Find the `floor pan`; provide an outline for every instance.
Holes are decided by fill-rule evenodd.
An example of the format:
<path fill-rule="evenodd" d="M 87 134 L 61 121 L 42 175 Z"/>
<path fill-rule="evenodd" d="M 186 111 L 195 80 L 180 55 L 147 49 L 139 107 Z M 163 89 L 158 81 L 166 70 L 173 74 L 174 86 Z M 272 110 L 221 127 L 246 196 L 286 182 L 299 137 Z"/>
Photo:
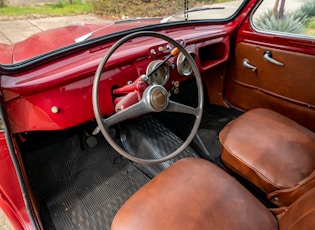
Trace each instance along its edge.
<path fill-rule="evenodd" d="M 80 146 L 79 138 L 76 136 L 62 142 L 62 146 L 67 150 L 62 152 L 58 151 L 60 147 L 60 143 L 30 154 L 27 160 L 29 165 L 37 166 L 37 170 L 33 170 L 30 176 L 31 180 L 34 184 L 37 197 L 42 199 L 42 204 L 46 207 L 49 214 L 52 225 L 47 222 L 45 227 L 59 229 L 110 229 L 111 223 L 114 216 L 123 203 L 137 190 L 150 180 L 149 178 L 127 161 L 122 158 L 107 144 L 101 144 L 96 147 L 85 150 L 81 150 L 76 146 Z M 54 174 L 54 179 L 49 179 L 48 173 Z"/>
<path fill-rule="evenodd" d="M 115 173 L 107 179 L 102 178 L 92 171 L 91 170 L 79 173 L 77 177 L 72 180 L 67 187 L 63 188 L 63 192 L 58 192 L 56 196 L 50 197 L 47 201 L 47 205 L 52 221 L 57 229 L 110 229 L 111 223 L 116 213 L 121 206 L 128 198 L 148 181 L 146 177 L 130 164 L 129 164 L 120 171 Z"/>

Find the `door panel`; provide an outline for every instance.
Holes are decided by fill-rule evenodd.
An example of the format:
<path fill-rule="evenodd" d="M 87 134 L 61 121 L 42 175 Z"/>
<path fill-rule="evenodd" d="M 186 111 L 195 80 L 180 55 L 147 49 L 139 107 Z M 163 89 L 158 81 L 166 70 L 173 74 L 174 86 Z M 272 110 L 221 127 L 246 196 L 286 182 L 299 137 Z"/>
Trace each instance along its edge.
<path fill-rule="evenodd" d="M 225 94 L 226 99 L 231 105 L 244 110 L 248 110 L 259 107 L 268 108 L 283 114 L 291 118 L 311 130 L 315 131 L 315 49 L 314 40 L 295 36 L 283 36 L 276 33 L 272 36 L 253 30 L 248 18 L 244 23 L 238 32 L 233 57 L 230 65 L 229 72 L 226 83 Z M 283 66 L 274 64 L 263 58 L 266 51 L 271 52 L 272 58 L 284 64 Z M 248 63 L 256 68 L 254 71 L 243 64 L 245 58 Z"/>

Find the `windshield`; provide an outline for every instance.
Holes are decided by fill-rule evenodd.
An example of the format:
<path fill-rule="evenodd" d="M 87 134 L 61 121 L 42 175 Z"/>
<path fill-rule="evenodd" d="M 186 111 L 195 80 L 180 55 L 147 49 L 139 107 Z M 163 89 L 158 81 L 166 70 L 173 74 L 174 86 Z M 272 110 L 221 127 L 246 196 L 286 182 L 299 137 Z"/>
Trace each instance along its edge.
<path fill-rule="evenodd" d="M 224 21 L 234 16 L 245 0 L 232 1 L 220 0 L 178 0 L 171 1 L 165 0 L 161 1 L 155 0 L 135 0 L 131 1 L 119 0 L 96 0 L 84 1 L 80 0 L 60 1 L 55 0 L 56 3 L 42 4 L 34 6 L 21 6 L 14 8 L 16 15 L 12 14 L 12 6 L 0 6 L 0 11 L 3 15 L 10 14 L 1 18 L 0 27 L 1 32 L 0 41 L 0 47 L 1 53 L 6 53 L 0 57 L 0 64 L 9 65 L 29 60 L 42 55 L 47 54 L 66 47 L 75 47 L 79 45 L 91 42 L 100 37 L 137 28 L 142 28 L 149 29 L 151 25 L 158 26 L 162 26 L 173 23 L 207 20 Z M 27 9 L 24 14 L 18 14 L 22 9 Z M 74 14 L 70 17 L 68 14 Z"/>
<path fill-rule="evenodd" d="M 104 15 L 105 17 L 109 15 L 115 18 L 120 18 L 151 17 L 161 17 L 165 18 L 165 21 L 197 20 L 214 19 L 222 19 L 230 17 L 240 6 L 243 1 L 241 0 L 234 1 L 228 0 L 176 0 L 171 1 L 165 0 L 160 1 L 154 0 L 123 1 L 121 0 L 115 1 L 101 0 L 94 0 L 95 10 L 100 14 Z"/>

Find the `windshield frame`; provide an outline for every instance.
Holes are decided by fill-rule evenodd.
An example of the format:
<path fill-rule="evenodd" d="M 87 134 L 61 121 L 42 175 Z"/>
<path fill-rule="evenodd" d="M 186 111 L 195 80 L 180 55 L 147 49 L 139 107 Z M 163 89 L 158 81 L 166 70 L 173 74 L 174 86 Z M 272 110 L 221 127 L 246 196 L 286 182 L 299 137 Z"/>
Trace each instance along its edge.
<path fill-rule="evenodd" d="M 27 70 L 32 69 L 49 62 L 54 61 L 61 58 L 81 52 L 85 50 L 117 40 L 131 33 L 143 31 L 152 31 L 165 30 L 175 28 L 200 25 L 200 26 L 209 25 L 220 25 L 225 24 L 230 22 L 237 17 L 247 4 L 251 0 L 243 0 L 240 6 L 230 17 L 222 19 L 195 20 L 180 21 L 170 22 L 166 22 L 139 27 L 103 35 L 99 37 L 88 39 L 84 41 L 65 46 L 57 49 L 31 58 L 23 61 L 11 64 L 0 64 L 0 75 L 12 74 L 16 74 Z M 128 23 L 130 19 L 125 21 L 123 20 L 117 21 L 117 23 Z"/>

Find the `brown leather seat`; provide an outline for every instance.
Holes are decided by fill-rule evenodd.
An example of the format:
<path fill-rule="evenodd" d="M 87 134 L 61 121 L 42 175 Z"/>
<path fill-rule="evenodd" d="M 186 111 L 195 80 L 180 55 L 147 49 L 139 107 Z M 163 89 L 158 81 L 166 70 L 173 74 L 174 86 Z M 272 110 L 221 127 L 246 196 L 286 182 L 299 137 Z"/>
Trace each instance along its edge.
<path fill-rule="evenodd" d="M 259 108 L 245 113 L 227 125 L 220 133 L 220 140 L 222 147 L 222 161 L 230 168 L 247 179 L 267 193 L 270 201 L 279 206 L 288 205 L 296 200 L 296 199 L 315 186 L 315 134 L 292 120 L 271 110 Z"/>
<path fill-rule="evenodd" d="M 312 229 L 315 225 L 315 189 L 310 190 L 288 208 L 282 208 L 276 216 L 264 206 L 250 193 L 240 184 L 236 180 L 213 164 L 205 160 L 194 158 L 186 158 L 179 161 L 161 173 L 132 196 L 123 206 L 118 212 L 114 219 L 112 226 L 112 230 L 170 229 L 174 230 L 179 229 L 196 229 L 200 230 L 205 229 L 276 229 Z"/>

